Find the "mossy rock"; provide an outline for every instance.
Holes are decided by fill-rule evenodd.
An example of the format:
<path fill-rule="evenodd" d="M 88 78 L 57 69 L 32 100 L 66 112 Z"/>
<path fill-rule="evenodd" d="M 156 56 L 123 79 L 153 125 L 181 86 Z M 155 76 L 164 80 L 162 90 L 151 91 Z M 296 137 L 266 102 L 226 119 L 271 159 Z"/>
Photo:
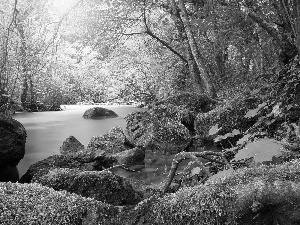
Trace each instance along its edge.
<path fill-rule="evenodd" d="M 104 168 L 108 168 L 112 166 L 115 161 L 111 156 L 105 154 L 105 152 L 94 152 L 85 150 L 77 153 L 76 155 L 53 155 L 30 166 L 26 173 L 21 177 L 20 182 L 23 183 L 30 183 L 34 177 L 39 177 L 44 175 L 48 173 L 50 169 L 60 168 L 79 169 L 89 171 L 100 171 Z"/>
<path fill-rule="evenodd" d="M 102 150 L 106 152 L 106 153 L 113 154 L 121 152 L 129 149 L 133 146 L 132 145 L 127 139 L 121 127 L 120 126 L 116 126 L 111 129 L 107 133 L 103 135 L 93 136 L 90 141 L 87 147 L 87 149 L 93 151 L 98 150 Z"/>
<path fill-rule="evenodd" d="M 50 170 L 47 174 L 42 175 L 44 176 L 35 177 L 31 182 L 36 182 L 49 187 L 53 188 L 55 190 L 65 190 L 71 193 L 75 193 L 84 197 L 92 198 L 99 201 L 114 205 L 132 205 L 138 203 L 141 199 L 137 192 L 135 192 L 131 185 L 122 178 L 120 176 L 116 175 L 109 171 L 83 171 L 76 169 L 60 168 Z"/>
<path fill-rule="evenodd" d="M 293 225 L 300 224 L 300 212 L 299 208 L 300 200 L 300 161 L 296 160 L 286 164 L 272 167 L 264 166 L 256 168 L 238 170 L 228 177 L 218 179 L 207 183 L 203 185 L 199 185 L 189 188 L 184 188 L 172 194 L 168 194 L 162 197 L 154 197 L 150 200 L 140 203 L 136 210 L 141 210 L 140 217 L 141 224 L 196 224 L 241 224 L 279 224 Z"/>
<path fill-rule="evenodd" d="M 148 145 L 151 141 L 151 135 L 153 125 L 152 124 L 152 117 L 149 111 L 144 111 L 142 112 L 134 112 L 125 117 L 126 123 L 127 123 L 126 128 L 126 130 L 128 134 L 130 142 L 134 144 L 134 146 L 139 146 L 144 147 Z"/>
<path fill-rule="evenodd" d="M 136 164 L 140 164 L 144 162 L 145 156 L 145 149 L 140 147 L 136 147 L 134 148 L 117 153 L 111 156 L 115 158 L 116 158 L 117 162 L 122 165 L 128 166 Z"/>
<path fill-rule="evenodd" d="M 119 116 L 113 111 L 105 108 L 99 107 L 93 107 L 93 108 L 86 110 L 83 116 L 84 119 L 97 119 L 110 118 L 114 118 Z"/>
<path fill-rule="evenodd" d="M 51 224 L 62 225 L 71 224 L 75 225 L 88 224 L 102 224 L 106 225 L 115 224 L 121 224 L 118 217 L 119 209 L 108 204 L 107 204 L 64 191 L 55 191 L 54 189 L 43 186 L 39 184 L 29 184 L 9 183 L 0 183 L 0 218 L 1 224 L 6 225 L 35 224 Z"/>
<path fill-rule="evenodd" d="M 62 155 L 73 154 L 78 152 L 84 150 L 84 145 L 79 142 L 74 136 L 70 136 L 64 141 L 62 146 L 60 148 L 60 152 Z"/>
<path fill-rule="evenodd" d="M 26 131 L 24 127 L 21 123 L 14 119 L 8 116 L 1 113 L 0 114 L 0 168 L 8 166 L 12 167 L 16 167 L 20 160 L 24 157 L 25 153 L 26 133 Z"/>
<path fill-rule="evenodd" d="M 211 110 L 215 107 L 216 102 L 204 95 L 197 94 L 193 93 L 185 92 L 179 94 L 168 97 L 167 99 L 156 102 L 152 105 L 151 111 L 153 115 L 158 118 L 164 118 L 168 117 L 179 121 L 189 130 L 191 134 L 195 134 L 194 123 L 197 113 L 203 113 L 207 112 Z"/>

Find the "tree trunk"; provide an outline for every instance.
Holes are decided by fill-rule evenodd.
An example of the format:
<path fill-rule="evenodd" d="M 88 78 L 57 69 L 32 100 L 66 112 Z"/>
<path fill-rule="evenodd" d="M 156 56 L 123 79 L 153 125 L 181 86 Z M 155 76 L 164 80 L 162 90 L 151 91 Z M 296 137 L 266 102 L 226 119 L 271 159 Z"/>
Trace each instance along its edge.
<path fill-rule="evenodd" d="M 274 3 L 274 8 L 276 9 L 278 18 L 280 19 L 282 24 L 280 27 L 272 23 L 268 22 L 262 18 L 251 9 L 245 7 L 245 10 L 243 10 L 248 16 L 268 33 L 276 41 L 280 48 L 280 52 L 279 56 L 282 63 L 284 65 L 288 64 L 291 60 L 295 58 L 295 56 L 299 54 L 299 46 L 295 45 L 296 41 L 291 41 L 290 34 L 291 34 L 291 30 L 293 26 L 287 18 L 290 14 L 283 9 L 283 5 Z M 294 38 L 292 39 L 296 40 L 299 38 L 299 34 L 293 33 Z M 291 19 L 297 19 L 296 17 Z"/>
<path fill-rule="evenodd" d="M 22 71 L 21 71 L 23 78 L 23 83 L 21 96 L 21 100 L 22 106 L 25 106 L 27 98 L 29 88 L 28 81 L 28 75 L 26 59 L 26 41 L 25 34 L 23 26 L 22 21 L 19 17 L 19 14 L 17 14 L 16 17 L 16 27 L 20 36 L 21 42 L 20 50 L 21 58 Z"/>
<path fill-rule="evenodd" d="M 192 85 L 194 92 L 199 93 L 204 93 L 204 91 L 202 83 L 199 69 L 197 67 L 196 61 L 195 61 L 190 47 L 188 43 L 187 48 L 186 54 L 187 62 L 187 69 L 189 72 L 189 76 L 188 80 L 192 80 Z M 186 36 L 184 25 L 182 20 L 180 16 L 179 9 L 177 5 L 174 0 L 170 0 L 171 12 L 171 17 L 175 25 L 178 32 L 178 39 L 184 44 L 186 43 L 184 43 L 187 39 L 187 34 Z M 188 83 L 187 81 L 187 85 L 190 85 L 189 81 Z"/>
<path fill-rule="evenodd" d="M 200 73 L 200 75 L 204 83 L 207 92 L 210 97 L 213 98 L 217 97 L 215 88 L 209 74 L 205 64 L 202 59 L 204 58 L 201 54 L 196 43 L 194 35 L 192 31 L 191 24 L 190 25 L 188 14 L 184 3 L 183 0 L 179 0 L 178 2 L 182 21 L 183 21 L 184 26 L 187 37 L 192 54 Z"/>

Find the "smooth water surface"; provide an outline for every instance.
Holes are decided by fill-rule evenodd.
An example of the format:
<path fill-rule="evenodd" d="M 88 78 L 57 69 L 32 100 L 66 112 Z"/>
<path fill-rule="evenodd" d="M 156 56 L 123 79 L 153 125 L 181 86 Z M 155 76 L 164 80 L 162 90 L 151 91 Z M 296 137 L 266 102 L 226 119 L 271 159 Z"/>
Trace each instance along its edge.
<path fill-rule="evenodd" d="M 18 165 L 20 177 L 26 172 L 29 166 L 52 155 L 59 154 L 59 149 L 67 138 L 71 135 L 77 138 L 86 147 L 92 137 L 93 136 L 106 134 L 113 126 L 121 126 L 125 131 L 126 123 L 124 118 L 130 113 L 134 111 L 141 111 L 146 109 L 141 109 L 130 106 L 101 106 L 115 111 L 120 116 L 116 118 L 109 118 L 97 120 L 85 119 L 82 116 L 86 110 L 94 106 L 81 105 L 79 106 L 66 106 L 66 111 L 48 112 L 18 113 L 12 117 L 21 122 L 24 126 L 27 132 L 26 147 L 25 155 Z"/>

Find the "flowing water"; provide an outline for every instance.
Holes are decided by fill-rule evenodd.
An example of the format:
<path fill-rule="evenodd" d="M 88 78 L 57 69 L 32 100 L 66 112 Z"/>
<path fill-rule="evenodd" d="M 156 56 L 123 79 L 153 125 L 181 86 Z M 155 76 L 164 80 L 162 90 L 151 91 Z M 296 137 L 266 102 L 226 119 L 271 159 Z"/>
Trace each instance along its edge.
<path fill-rule="evenodd" d="M 116 118 L 109 118 L 98 120 L 83 119 L 82 116 L 84 111 L 94 106 L 79 105 L 81 106 L 66 106 L 65 111 L 51 112 L 17 113 L 14 118 L 22 123 L 27 131 L 26 148 L 26 152 L 24 157 L 18 165 L 20 177 L 26 172 L 29 166 L 52 155 L 59 154 L 59 149 L 67 138 L 71 135 L 77 138 L 83 145 L 87 146 L 92 136 L 106 134 L 113 126 L 121 126 L 125 131 L 126 123 L 124 118 L 130 113 L 134 111 L 142 111 L 146 109 L 141 109 L 130 106 L 101 106 L 115 111 L 120 116 Z M 171 165 L 173 157 L 173 155 L 163 155 L 147 152 L 145 160 L 145 164 L 132 166 L 131 169 L 137 170 L 135 172 L 131 172 L 120 169 L 114 169 L 111 171 L 118 174 L 121 176 L 144 180 L 145 181 L 154 183 L 158 183 L 164 180 L 167 175 Z M 188 164 L 186 162 L 180 165 L 179 170 L 181 170 Z"/>

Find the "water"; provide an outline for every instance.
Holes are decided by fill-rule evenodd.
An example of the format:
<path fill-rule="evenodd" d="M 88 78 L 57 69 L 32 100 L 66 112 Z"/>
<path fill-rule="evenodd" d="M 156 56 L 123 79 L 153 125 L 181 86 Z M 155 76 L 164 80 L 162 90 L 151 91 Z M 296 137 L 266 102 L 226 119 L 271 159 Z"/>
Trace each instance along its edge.
<path fill-rule="evenodd" d="M 113 126 L 121 126 L 125 131 L 126 123 L 124 117 L 134 111 L 141 111 L 146 109 L 141 109 L 130 106 L 103 106 L 114 111 L 120 116 L 116 118 L 109 118 L 98 120 L 83 119 L 82 116 L 85 110 L 95 106 L 88 106 L 84 105 L 82 106 L 68 106 L 65 111 L 49 112 L 18 113 L 12 117 L 17 120 L 20 121 L 24 126 L 27 132 L 26 147 L 25 155 L 18 165 L 20 177 L 26 172 L 29 166 L 52 155 L 59 154 L 59 149 L 67 138 L 72 135 L 78 139 L 83 145 L 87 146 L 92 136 L 101 135 L 106 134 Z"/>
<path fill-rule="evenodd" d="M 146 109 L 135 108 L 131 106 L 101 106 L 115 111 L 120 116 L 116 118 L 109 118 L 98 120 L 91 120 L 82 118 L 84 111 L 95 106 L 80 105 L 82 106 L 67 106 L 66 111 L 50 112 L 22 113 L 18 113 L 13 117 L 22 123 L 27 131 L 26 148 L 26 152 L 24 157 L 18 165 L 20 177 L 26 172 L 29 166 L 52 155 L 59 154 L 59 149 L 67 138 L 71 135 L 77 138 L 83 145 L 87 146 L 92 136 L 106 134 L 113 126 L 121 126 L 125 132 L 126 122 L 124 118 L 130 113 L 134 111 L 142 111 Z M 120 176 L 143 180 L 152 183 L 159 183 L 164 180 L 169 172 L 172 163 L 173 155 L 163 155 L 156 153 L 148 152 L 146 154 L 145 163 L 140 165 L 135 165 L 129 168 L 137 172 L 130 172 L 119 168 L 111 170 Z M 182 171 L 187 165 L 189 161 L 185 161 L 179 164 L 178 171 Z"/>

